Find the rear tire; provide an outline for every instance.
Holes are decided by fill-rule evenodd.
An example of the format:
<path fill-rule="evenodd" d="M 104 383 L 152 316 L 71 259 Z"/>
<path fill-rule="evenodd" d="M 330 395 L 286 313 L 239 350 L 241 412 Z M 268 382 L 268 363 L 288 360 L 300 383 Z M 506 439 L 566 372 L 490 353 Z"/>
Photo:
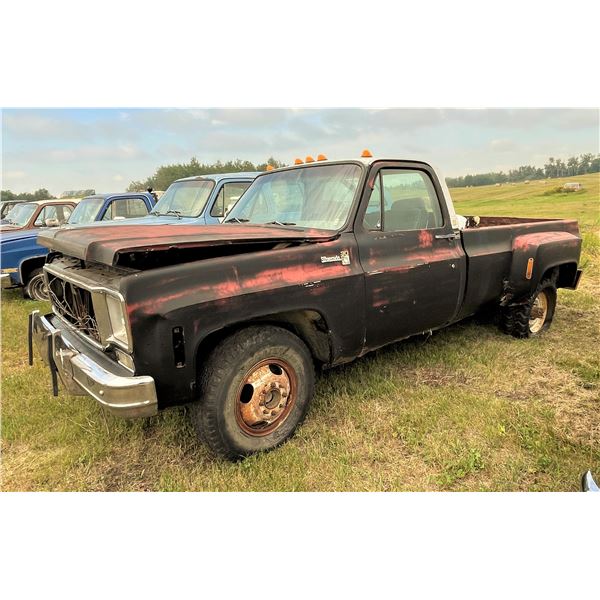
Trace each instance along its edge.
<path fill-rule="evenodd" d="M 221 342 L 210 355 L 201 375 L 200 388 L 200 400 L 192 405 L 190 413 L 197 434 L 216 455 L 232 460 L 275 448 L 291 437 L 304 418 L 314 393 L 314 367 L 311 354 L 303 341 L 287 330 L 276 326 L 265 325 L 248 327 L 233 334 Z"/>
<path fill-rule="evenodd" d="M 510 305 L 502 309 L 501 318 L 501 327 L 504 332 L 518 338 L 527 338 L 539 336 L 550 327 L 556 309 L 557 291 L 554 279 L 546 279 L 539 284 L 533 294 L 527 298 L 524 302 Z"/>
<path fill-rule="evenodd" d="M 25 289 L 25 295 L 33 300 L 40 301 L 49 301 L 49 296 L 42 268 L 33 270 L 30 274 Z"/>

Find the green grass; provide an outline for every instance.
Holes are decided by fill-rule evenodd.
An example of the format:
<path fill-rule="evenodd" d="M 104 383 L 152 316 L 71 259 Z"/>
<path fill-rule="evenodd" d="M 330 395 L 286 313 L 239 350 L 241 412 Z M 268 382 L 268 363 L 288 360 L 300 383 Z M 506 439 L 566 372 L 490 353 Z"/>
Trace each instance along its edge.
<path fill-rule="evenodd" d="M 18 292 L 5 292 L 2 301 L 2 485 L 6 490 L 577 490 L 580 473 L 589 467 L 600 474 L 600 334 L 600 245 L 598 235 L 599 181 L 597 175 L 573 178 L 586 186 L 584 193 L 543 195 L 557 181 L 451 190 L 458 210 L 463 214 L 563 217 L 579 218 L 584 232 L 585 275 L 577 292 L 561 290 L 554 325 L 544 337 L 526 342 L 503 335 L 491 324 L 470 320 L 437 333 L 428 341 L 413 339 L 386 348 L 348 365 L 319 376 L 316 397 L 307 419 L 294 438 L 278 450 L 233 464 L 215 459 L 196 440 L 183 407 L 146 420 L 126 421 L 107 415 L 91 398 L 51 397 L 48 373 L 37 360 L 33 369 L 26 365 L 26 314 L 34 308 L 49 309 L 46 305 L 23 300 Z"/>

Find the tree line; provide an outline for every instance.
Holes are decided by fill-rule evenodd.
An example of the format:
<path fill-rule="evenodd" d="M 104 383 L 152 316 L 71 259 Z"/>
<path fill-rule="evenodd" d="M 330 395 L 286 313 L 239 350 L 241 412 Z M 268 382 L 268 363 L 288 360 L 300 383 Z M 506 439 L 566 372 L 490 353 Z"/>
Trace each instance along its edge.
<path fill-rule="evenodd" d="M 536 179 L 573 176 L 600 172 L 600 155 L 586 153 L 563 160 L 550 157 L 543 168 L 527 165 L 512 169 L 506 173 L 502 171 L 446 178 L 449 187 L 460 187 L 489 185 L 497 183 L 517 182 Z M 271 156 L 265 163 L 256 164 L 238 159 L 224 162 L 218 161 L 214 163 L 201 163 L 194 157 L 188 162 L 160 166 L 153 175 L 142 181 L 132 181 L 126 191 L 143 191 L 150 187 L 155 190 L 166 190 L 173 181 L 186 177 L 218 173 L 254 171 L 265 171 L 268 165 L 277 168 L 287 165 Z M 30 201 L 50 199 L 54 197 L 46 189 L 41 188 L 33 192 L 25 192 L 17 194 L 9 190 L 1 190 L 0 197 L 4 201 Z M 62 197 L 84 197 L 95 193 L 92 189 L 65 192 Z"/>
<path fill-rule="evenodd" d="M 528 180 L 573 176 L 600 172 L 600 154 L 596 155 L 589 153 L 578 156 L 573 156 L 564 161 L 559 158 L 549 157 L 543 168 L 527 165 L 512 169 L 506 173 L 502 171 L 462 176 L 453 178 L 449 177 L 446 180 L 448 187 L 483 186 L 497 183 L 520 182 Z"/>
<path fill-rule="evenodd" d="M 201 163 L 194 157 L 187 163 L 180 163 L 162 166 L 157 169 L 154 174 L 143 181 L 132 181 L 126 191 L 143 191 L 150 187 L 155 190 L 165 190 L 174 181 L 186 177 L 219 173 L 265 171 L 268 165 L 277 168 L 287 165 L 271 157 L 265 163 L 255 164 L 249 161 L 243 161 L 238 159 L 225 162 L 218 161 L 210 164 L 206 163 Z"/>
<path fill-rule="evenodd" d="M 33 192 L 24 192 L 17 194 L 9 190 L 1 190 L 0 195 L 2 201 L 21 201 L 19 202 L 34 201 L 52 199 L 53 197 L 47 189 L 41 188 Z"/>

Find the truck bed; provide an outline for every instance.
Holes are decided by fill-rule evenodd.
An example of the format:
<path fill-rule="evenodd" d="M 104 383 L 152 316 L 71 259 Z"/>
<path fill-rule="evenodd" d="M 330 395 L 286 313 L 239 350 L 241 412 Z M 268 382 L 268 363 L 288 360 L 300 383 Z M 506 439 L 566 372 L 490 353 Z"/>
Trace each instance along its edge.
<path fill-rule="evenodd" d="M 508 278 L 513 260 L 513 245 L 515 238 L 528 234 L 541 233 L 556 234 L 564 231 L 573 235 L 575 239 L 579 237 L 579 228 L 576 220 L 481 216 L 478 225 L 464 229 L 461 233 L 462 244 L 467 256 L 468 274 L 465 295 L 459 318 L 473 314 L 481 306 L 498 299 L 503 293 L 503 282 Z"/>

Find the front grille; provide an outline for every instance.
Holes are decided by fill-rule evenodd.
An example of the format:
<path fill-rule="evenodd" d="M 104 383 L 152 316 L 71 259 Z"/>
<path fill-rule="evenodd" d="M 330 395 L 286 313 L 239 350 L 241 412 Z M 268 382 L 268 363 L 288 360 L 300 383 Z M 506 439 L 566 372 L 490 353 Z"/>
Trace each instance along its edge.
<path fill-rule="evenodd" d="M 49 293 L 52 304 L 57 313 L 82 333 L 90 337 L 100 343 L 101 341 L 93 305 L 91 292 L 59 277 L 51 273 L 47 272 Z"/>

